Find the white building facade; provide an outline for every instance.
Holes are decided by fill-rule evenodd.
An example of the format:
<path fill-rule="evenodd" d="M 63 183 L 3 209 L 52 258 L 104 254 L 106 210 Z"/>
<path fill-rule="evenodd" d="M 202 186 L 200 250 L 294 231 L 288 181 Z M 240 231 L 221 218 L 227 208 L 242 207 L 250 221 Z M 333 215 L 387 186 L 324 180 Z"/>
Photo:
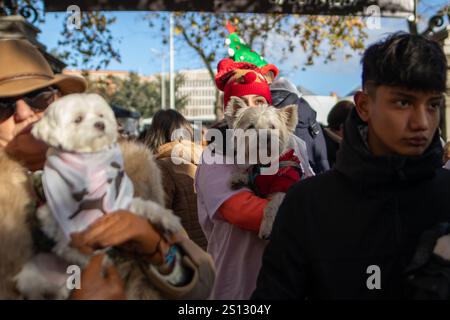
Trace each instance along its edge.
<path fill-rule="evenodd" d="M 185 79 L 184 84 L 177 89 L 177 94 L 188 97 L 187 103 L 182 113 L 189 121 L 197 121 L 214 122 L 216 119 L 214 111 L 215 97 L 215 84 L 211 79 L 209 72 L 205 69 L 196 69 L 194 70 L 180 70 L 179 73 L 183 74 Z"/>

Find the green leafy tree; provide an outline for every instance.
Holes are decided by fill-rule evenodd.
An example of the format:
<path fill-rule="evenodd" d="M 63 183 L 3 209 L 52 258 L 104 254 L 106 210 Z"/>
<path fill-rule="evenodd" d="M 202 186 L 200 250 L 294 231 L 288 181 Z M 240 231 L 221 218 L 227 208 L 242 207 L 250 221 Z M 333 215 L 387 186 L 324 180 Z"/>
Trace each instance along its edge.
<path fill-rule="evenodd" d="M 140 112 L 144 118 L 151 117 L 155 112 L 161 108 L 161 86 L 160 79 L 155 81 L 142 81 L 141 77 L 136 73 L 130 72 L 129 76 L 124 79 L 110 75 L 104 78 L 94 79 L 87 73 L 82 74 L 88 81 L 88 92 L 94 92 L 103 96 L 110 104 L 114 104 L 127 109 Z M 187 102 L 187 97 L 183 96 L 179 96 L 176 100 L 177 110 L 182 111 Z M 176 85 L 182 86 L 184 79 L 181 75 L 177 75 L 176 80 Z"/>
<path fill-rule="evenodd" d="M 141 113 L 143 117 L 149 117 L 158 109 L 159 105 L 157 89 L 154 83 L 142 81 L 137 73 L 131 72 L 127 78 L 123 79 L 109 75 L 108 77 L 94 80 L 87 74 L 84 75 L 88 80 L 88 92 L 95 92 L 103 96 L 110 104 L 114 104 L 127 109 L 137 111 Z"/>
<path fill-rule="evenodd" d="M 213 79 L 216 59 L 224 56 L 224 40 L 227 32 L 224 27 L 227 21 L 231 21 L 236 27 L 239 34 L 250 47 L 267 57 L 267 40 L 270 34 L 277 34 L 276 48 L 270 48 L 279 61 L 269 61 L 275 64 L 285 59 L 298 47 L 303 49 L 306 66 L 313 64 L 319 57 L 323 57 L 325 63 L 334 60 L 338 52 L 345 52 L 344 57 L 348 58 L 355 52 L 360 54 L 363 50 L 367 36 L 363 18 L 348 16 L 281 15 L 273 14 L 208 13 L 180 12 L 175 14 L 175 24 L 178 37 L 196 52 Z M 112 59 L 120 62 L 120 54 L 115 45 L 118 41 L 111 32 L 111 26 L 116 22 L 116 18 L 110 13 L 98 12 L 82 12 L 81 31 L 74 32 L 68 29 L 65 20 L 61 29 L 62 40 L 60 40 L 58 50 L 68 63 L 74 66 L 88 68 L 106 68 Z M 448 16 L 448 0 L 437 0 L 432 3 L 427 1 L 418 1 L 418 9 L 417 16 L 432 16 L 437 12 L 444 12 L 443 17 Z M 26 6 L 37 8 L 43 13 L 43 0 L 0 0 L 0 15 L 4 13 L 1 4 L 6 2 L 16 4 L 13 11 L 6 14 L 26 13 L 30 11 L 20 9 Z M 167 35 L 168 14 L 157 13 L 156 16 L 163 19 L 161 33 Z M 215 109 L 219 119 L 222 115 L 222 107 L 217 91 Z M 410 32 L 417 32 L 417 21 L 410 23 Z M 150 26 L 156 26 L 153 22 L 156 14 L 151 14 L 149 21 Z M 40 23 L 45 19 L 42 13 L 36 23 Z M 437 18 L 433 22 L 439 22 L 443 19 Z"/>
<path fill-rule="evenodd" d="M 55 48 L 53 53 L 70 65 L 80 68 L 89 69 L 95 69 L 106 68 L 111 61 L 115 60 L 119 62 L 121 61 L 120 53 L 115 45 L 120 41 L 112 35 L 111 26 L 116 22 L 116 18 L 112 14 L 101 12 L 81 12 L 81 18 L 80 20 L 81 28 L 72 30 L 68 26 L 67 21 L 63 18 L 61 29 L 61 37 L 58 41 L 58 48 Z M 0 0 L 0 15 L 7 15 L 20 14 L 27 18 L 37 26 L 45 21 L 45 14 L 44 5 L 42 0 Z"/>
<path fill-rule="evenodd" d="M 350 58 L 353 51 L 362 52 L 367 35 L 364 29 L 365 24 L 361 18 L 357 17 L 331 16 L 309 16 L 266 14 L 210 13 L 199 13 L 185 12 L 174 14 L 175 34 L 197 53 L 210 75 L 214 80 L 216 60 L 226 56 L 227 50 L 224 42 L 229 33 L 225 27 L 228 21 L 234 25 L 239 35 L 249 47 L 266 57 L 268 52 L 267 41 L 270 35 L 277 36 L 276 45 L 271 48 L 271 57 L 275 56 L 277 61 L 268 61 L 275 64 L 285 59 L 299 46 L 303 49 L 306 59 L 305 65 L 312 65 L 318 57 L 324 57 L 325 63 L 334 60 L 337 52 L 347 48 L 345 57 Z M 223 117 L 223 109 L 218 90 L 216 91 L 215 113 L 218 119 Z M 154 26 L 151 21 L 157 16 L 164 20 L 169 15 L 154 13 L 149 15 L 150 26 Z M 162 26 L 168 25 L 166 21 Z"/>
<path fill-rule="evenodd" d="M 185 83 L 185 79 L 184 75 L 180 73 L 175 73 L 175 107 L 178 111 L 182 112 L 187 104 L 189 99 L 188 95 L 181 95 L 178 90 Z M 168 107 L 170 106 L 170 79 L 166 75 L 164 84 L 165 90 L 165 106 Z M 159 74 L 156 78 L 158 88 L 159 88 L 160 100 L 161 102 L 161 92 L 162 88 L 161 81 L 162 83 L 162 78 Z"/>
<path fill-rule="evenodd" d="M 101 12 L 81 12 L 81 28 L 72 30 L 68 28 L 68 24 L 64 21 L 61 32 L 62 37 L 58 42 L 59 47 L 64 48 L 61 52 L 61 56 L 70 64 L 74 66 L 81 64 L 86 69 L 95 69 L 106 68 L 112 60 L 116 60 L 117 62 L 121 62 L 121 56 L 114 44 L 121 41 L 114 37 L 110 28 L 116 21 L 116 17 L 108 16 Z"/>

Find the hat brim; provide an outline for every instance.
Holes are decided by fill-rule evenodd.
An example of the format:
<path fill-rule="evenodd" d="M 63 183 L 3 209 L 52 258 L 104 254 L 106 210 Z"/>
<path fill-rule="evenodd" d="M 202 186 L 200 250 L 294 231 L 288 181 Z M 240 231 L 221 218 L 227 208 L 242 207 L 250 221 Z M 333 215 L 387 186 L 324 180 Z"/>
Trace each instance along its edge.
<path fill-rule="evenodd" d="M 14 81 L 9 81 L 0 85 L 0 98 L 4 98 L 20 96 L 46 87 L 53 86 L 57 87 L 64 96 L 71 93 L 80 93 L 85 91 L 87 87 L 87 83 L 84 78 L 76 76 L 57 74 L 51 79 L 44 79 L 39 77 L 33 78 L 22 79 Z"/>
<path fill-rule="evenodd" d="M 260 68 L 261 73 L 264 75 L 265 75 L 269 72 L 271 72 L 273 73 L 273 77 L 274 79 L 278 76 L 279 72 L 278 68 L 274 65 L 272 64 L 268 64 Z"/>

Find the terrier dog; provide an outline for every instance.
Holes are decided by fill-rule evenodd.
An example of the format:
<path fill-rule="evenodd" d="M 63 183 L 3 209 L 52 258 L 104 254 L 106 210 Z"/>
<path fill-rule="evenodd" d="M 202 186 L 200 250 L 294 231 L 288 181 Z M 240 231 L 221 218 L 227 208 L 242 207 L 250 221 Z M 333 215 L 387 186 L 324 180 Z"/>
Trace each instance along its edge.
<path fill-rule="evenodd" d="M 84 267 L 90 259 L 90 257 L 69 246 L 70 234 L 84 230 L 101 216 L 120 209 L 128 210 L 147 219 L 169 233 L 176 233 L 182 229 L 179 219 L 170 211 L 154 201 L 135 198 L 133 184 L 125 173 L 123 157 L 117 142 L 118 133 L 116 120 L 112 110 L 103 98 L 96 94 L 71 94 L 57 100 L 49 106 L 41 120 L 33 126 L 32 133 L 37 139 L 45 142 L 50 146 L 42 177 L 42 184 L 46 200 L 46 204 L 38 208 L 36 215 L 40 231 L 52 242 L 51 252 L 62 261 Z M 15 278 L 18 290 L 28 299 L 41 299 L 45 297 L 63 299 L 69 297 L 70 291 L 60 277 L 56 280 L 46 272 L 49 265 L 55 264 L 47 253 L 37 255 L 26 264 Z M 126 268 L 120 268 L 121 275 L 125 276 L 130 272 L 132 264 L 128 263 Z M 108 258 L 103 263 L 113 263 L 114 258 Z"/>
<path fill-rule="evenodd" d="M 290 105 L 280 109 L 267 105 L 260 105 L 256 107 L 248 107 L 243 100 L 237 97 L 231 97 L 225 112 L 225 118 L 229 128 L 233 130 L 233 139 L 237 146 L 237 153 L 235 157 L 239 168 L 238 172 L 234 173 L 229 182 L 231 189 L 238 189 L 247 186 L 259 196 L 271 199 L 264 211 L 264 215 L 258 235 L 263 239 L 268 239 L 272 229 L 272 225 L 279 207 L 284 198 L 286 189 L 294 182 L 300 179 L 302 170 L 300 162 L 293 154 L 293 150 L 289 149 L 289 138 L 293 133 L 298 122 L 297 105 Z M 263 171 L 270 164 L 280 166 L 264 177 Z M 264 164 L 263 160 L 262 154 L 266 155 Z"/>

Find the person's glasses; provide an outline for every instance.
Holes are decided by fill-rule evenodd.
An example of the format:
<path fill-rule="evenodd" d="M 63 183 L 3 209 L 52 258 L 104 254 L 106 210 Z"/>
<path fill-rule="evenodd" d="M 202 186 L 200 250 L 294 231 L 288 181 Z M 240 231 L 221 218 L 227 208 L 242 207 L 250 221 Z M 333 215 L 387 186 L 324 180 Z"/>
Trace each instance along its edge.
<path fill-rule="evenodd" d="M 22 100 L 35 112 L 41 112 L 47 109 L 47 108 L 55 99 L 56 94 L 58 90 L 50 87 L 29 93 L 29 94 L 23 96 L 8 98 L 0 98 L 0 123 L 6 120 L 15 114 L 17 105 L 16 106 L 17 101 Z"/>

